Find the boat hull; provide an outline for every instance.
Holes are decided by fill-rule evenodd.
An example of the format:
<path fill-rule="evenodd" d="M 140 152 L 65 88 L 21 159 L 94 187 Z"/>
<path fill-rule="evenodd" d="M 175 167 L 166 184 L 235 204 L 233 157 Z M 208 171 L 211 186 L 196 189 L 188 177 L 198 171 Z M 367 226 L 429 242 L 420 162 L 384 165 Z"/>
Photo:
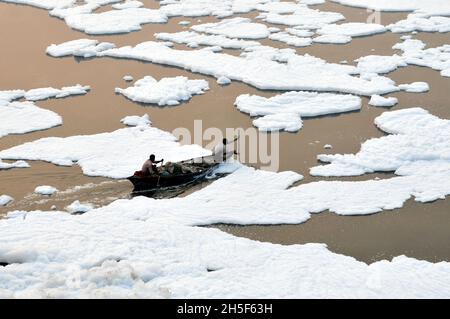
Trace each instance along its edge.
<path fill-rule="evenodd" d="M 200 181 L 210 174 L 216 168 L 217 164 L 216 164 L 202 168 L 200 171 L 193 173 L 189 173 L 170 176 L 159 175 L 141 176 L 138 171 L 132 176 L 127 179 L 133 184 L 134 188 L 134 192 L 145 192 L 154 190 L 174 188 L 181 186 L 188 185 Z"/>

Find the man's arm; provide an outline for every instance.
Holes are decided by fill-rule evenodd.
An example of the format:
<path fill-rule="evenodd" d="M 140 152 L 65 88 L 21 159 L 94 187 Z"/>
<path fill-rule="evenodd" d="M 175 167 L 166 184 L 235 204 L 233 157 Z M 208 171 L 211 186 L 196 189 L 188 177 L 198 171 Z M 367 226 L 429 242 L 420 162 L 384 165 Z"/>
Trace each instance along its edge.
<path fill-rule="evenodd" d="M 236 136 L 234 140 L 228 142 L 227 145 L 231 144 L 235 142 L 239 139 L 239 136 L 237 136 L 237 138 Z"/>

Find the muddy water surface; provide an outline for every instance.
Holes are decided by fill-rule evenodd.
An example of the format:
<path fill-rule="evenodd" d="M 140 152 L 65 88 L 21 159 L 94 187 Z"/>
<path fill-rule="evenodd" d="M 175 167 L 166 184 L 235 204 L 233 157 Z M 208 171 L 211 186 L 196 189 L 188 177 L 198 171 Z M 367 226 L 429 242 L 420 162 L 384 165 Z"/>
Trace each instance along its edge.
<path fill-rule="evenodd" d="M 0 149 L 4 149 L 43 137 L 56 136 L 64 137 L 74 135 L 107 132 L 123 127 L 119 120 L 125 116 L 149 114 L 156 127 L 169 131 L 182 127 L 193 130 L 195 120 L 202 120 L 203 128 L 216 127 L 220 129 L 252 127 L 252 118 L 236 110 L 233 104 L 238 95 L 247 93 L 271 96 L 279 92 L 263 92 L 242 83 L 219 87 L 213 78 L 175 68 L 136 61 L 105 58 L 101 59 L 79 60 L 71 57 L 56 59 L 45 55 L 45 48 L 50 44 L 82 38 L 96 38 L 122 45 L 132 45 L 153 39 L 154 32 L 173 32 L 187 29 L 177 24 L 182 20 L 189 20 L 193 23 L 215 21 L 215 18 L 205 17 L 192 19 L 174 18 L 167 24 L 144 25 L 142 31 L 124 35 L 91 37 L 70 29 L 59 19 L 49 17 L 47 11 L 29 7 L 0 3 L 0 37 L 2 41 L 2 56 L 0 60 L 0 89 L 28 89 L 47 86 L 60 87 L 78 83 L 91 86 L 92 91 L 84 96 L 38 102 L 39 106 L 54 111 L 63 117 L 64 124 L 56 128 L 24 135 L 8 136 L 0 139 Z M 450 260 L 448 229 L 450 225 L 450 201 L 445 200 L 425 205 L 409 201 L 402 210 L 363 217 L 342 217 L 329 213 L 317 214 L 304 225 L 253 227 L 219 226 L 224 230 L 240 236 L 283 244 L 324 242 L 334 251 L 353 256 L 361 260 L 370 261 L 402 254 L 430 260 Z M 79 167 L 63 168 L 45 163 L 31 162 L 31 169 L 0 171 L 0 192 L 17 198 L 13 204 L 0 210 L 0 214 L 15 209 L 62 209 L 76 199 L 103 205 L 117 198 L 127 198 L 132 190 L 128 182 L 83 176 Z M 295 134 L 280 134 L 280 157 L 279 170 L 293 170 L 306 176 L 303 183 L 319 180 L 308 175 L 309 168 L 318 164 L 316 156 L 323 153 L 353 153 L 358 151 L 363 141 L 384 135 L 373 124 L 374 118 L 387 109 L 367 106 L 368 99 L 364 98 L 363 109 L 359 112 L 304 120 L 304 129 Z M 209 81 L 211 90 L 203 96 L 196 96 L 189 102 L 177 107 L 161 108 L 136 104 L 114 93 L 114 88 L 129 86 L 121 78 L 128 74 L 138 79 L 150 74 L 157 79 L 181 75 Z M 434 70 L 409 66 L 388 75 L 399 84 L 425 80 L 431 85 L 431 91 L 426 94 L 392 93 L 401 100 L 393 109 L 420 106 L 443 118 L 450 118 L 448 95 L 450 80 L 442 77 Z M 350 63 L 359 57 L 371 54 L 393 55 L 392 45 L 400 41 L 400 35 L 388 33 L 369 37 L 355 38 L 350 45 L 318 45 L 297 49 L 298 53 L 307 53 L 337 63 L 346 60 Z M 348 21 L 363 22 L 367 19 L 367 11 L 328 3 L 317 7 L 325 10 L 343 12 Z M 52 198 L 44 198 L 31 194 L 38 185 L 52 185 L 64 192 Z M 448 43 L 448 36 L 440 34 L 420 34 L 416 36 L 432 47 Z M 406 13 L 390 13 L 381 15 L 383 25 L 405 18 Z M 360 177 L 354 180 L 370 179 L 375 177 L 388 178 L 393 174 L 380 174 Z M 282 43 L 264 39 L 262 43 L 278 47 L 288 47 Z M 324 144 L 333 144 L 333 150 L 324 150 Z M 235 54 L 240 51 L 226 50 Z M 178 44 L 179 49 L 188 49 Z M 155 7 L 157 2 L 149 2 Z M 257 16 L 253 13 L 244 16 Z M 261 163 L 252 163 L 257 167 Z"/>

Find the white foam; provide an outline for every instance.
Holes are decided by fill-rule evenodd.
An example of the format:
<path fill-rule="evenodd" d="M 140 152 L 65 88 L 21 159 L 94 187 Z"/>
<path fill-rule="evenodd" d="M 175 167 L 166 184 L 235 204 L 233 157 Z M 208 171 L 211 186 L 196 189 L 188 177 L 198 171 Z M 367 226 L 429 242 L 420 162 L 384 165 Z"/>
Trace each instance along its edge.
<path fill-rule="evenodd" d="M 257 127 L 262 131 L 277 131 L 284 130 L 290 132 L 295 132 L 301 129 L 303 125 L 301 117 L 310 117 L 348 112 L 361 109 L 361 98 L 351 95 L 309 92 L 289 92 L 269 98 L 260 96 L 247 94 L 238 96 L 235 102 L 236 107 L 241 111 L 247 113 L 251 116 L 263 116 L 254 120 L 253 125 Z"/>
<path fill-rule="evenodd" d="M 93 205 L 89 203 L 82 203 L 78 200 L 77 200 L 73 202 L 73 203 L 66 207 L 66 209 L 69 213 L 74 214 L 82 214 L 94 209 Z"/>
<path fill-rule="evenodd" d="M 36 101 L 43 100 L 51 98 L 64 98 L 73 95 L 82 95 L 87 94 L 90 89 L 90 86 L 82 86 L 78 83 L 77 85 L 68 87 L 64 87 L 60 89 L 56 89 L 51 87 L 34 89 L 28 91 L 24 94 L 24 98 L 30 101 Z"/>
<path fill-rule="evenodd" d="M 403 84 L 399 85 L 399 88 L 407 92 L 414 93 L 421 93 L 428 92 L 430 89 L 428 83 L 424 82 L 413 82 L 415 83 L 407 84 Z"/>
<path fill-rule="evenodd" d="M 5 195 L 1 195 L 0 198 L 0 206 L 5 206 L 7 205 L 14 200 L 11 196 Z"/>
<path fill-rule="evenodd" d="M 142 103 L 155 104 L 160 106 L 171 105 L 177 105 L 192 98 L 192 96 L 202 94 L 209 89 L 208 81 L 202 80 L 189 80 L 188 78 L 180 76 L 171 78 L 163 78 L 159 81 L 150 76 L 147 76 L 134 83 L 134 86 L 126 88 L 127 89 L 116 88 L 115 92 L 123 95 L 133 101 Z"/>
<path fill-rule="evenodd" d="M 106 49 L 111 49 L 115 47 L 113 44 L 105 42 L 101 43 L 97 40 L 85 39 L 80 39 L 76 40 L 70 41 L 57 45 L 53 44 L 46 48 L 46 53 L 54 57 L 61 57 L 73 55 L 82 57 L 87 58 L 96 56 L 97 53 L 102 51 Z"/>
<path fill-rule="evenodd" d="M 351 258 L 331 253 L 322 245 L 306 245 L 282 246 L 236 238 L 213 229 L 193 228 L 182 225 L 205 225 L 213 223 L 263 224 L 304 222 L 314 213 L 329 210 L 343 215 L 368 214 L 401 207 L 412 195 L 419 201 L 432 201 L 450 194 L 450 174 L 449 166 L 442 154 L 448 153 L 449 121 L 437 119 L 419 108 L 386 113 L 377 119 L 377 125 L 394 136 L 405 135 L 400 141 L 406 148 L 417 142 L 416 138 L 437 138 L 439 142 L 426 140 L 416 148 L 421 155 L 421 171 L 406 162 L 402 169 L 405 176 L 376 181 L 352 182 L 315 182 L 288 188 L 303 177 L 293 172 L 275 173 L 260 171 L 245 167 L 184 198 L 157 200 L 143 197 L 117 201 L 106 207 L 89 212 L 82 216 L 70 216 L 55 212 L 26 213 L 20 212 L 11 213 L 8 219 L 0 221 L 1 240 L 0 261 L 11 264 L 0 269 L 0 275 L 4 288 L 0 292 L 3 297 L 76 296 L 150 296 L 162 294 L 166 297 L 299 297 L 344 297 L 348 295 L 366 297 L 442 297 L 448 284 L 442 281 L 450 270 L 448 263 L 434 264 L 404 257 L 367 265 Z M 405 150 L 396 145 L 375 146 L 376 163 L 396 159 L 392 154 L 379 154 L 381 150 L 398 150 L 404 160 Z M 53 145 L 52 149 L 62 153 L 86 149 L 86 145 L 71 142 L 71 137 Z M 77 287 L 66 283 L 67 275 L 74 272 L 74 266 L 80 276 Z M 130 153 L 120 141 L 132 142 L 133 138 L 120 138 L 116 135 L 113 140 L 122 153 Z M 122 163 L 123 159 L 108 153 L 104 161 L 94 158 L 96 163 Z M 299 289 L 292 278 L 298 278 L 299 282 L 314 281 L 313 289 Z M 97 136 L 91 136 L 92 148 L 104 152 Z M 64 280 L 48 282 L 49 273 L 61 275 Z M 429 145 L 439 145 L 433 151 L 441 154 L 423 153 Z M 40 154 L 45 153 L 33 143 L 32 149 Z M 49 226 L 59 231 L 48 237 Z M 139 140 L 137 144 L 144 148 L 149 148 Z M 42 267 L 42 263 L 51 263 L 52 267 Z M 228 282 L 227 290 L 223 289 L 224 282 Z M 417 279 L 411 281 L 411 271 Z M 268 257 L 276 255 L 273 263 Z M 320 265 L 320 273 L 313 271 Z M 84 238 L 81 246 L 78 238 Z M 429 162 L 423 163 L 425 157 Z"/>
<path fill-rule="evenodd" d="M 170 17 L 176 16 L 193 17 L 198 17 L 212 15 L 218 18 L 223 18 L 232 16 L 234 14 L 239 14 L 248 13 L 253 10 L 257 9 L 260 5 L 269 2 L 266 0 L 226 0 L 222 1 L 212 0 L 183 0 L 179 1 L 167 0 L 160 1 L 161 6 L 160 11 L 166 14 Z"/>
<path fill-rule="evenodd" d="M 72 15 L 89 14 L 101 7 L 101 4 L 94 2 L 90 1 L 82 5 L 69 7 L 59 7 L 55 8 L 49 12 L 50 15 L 62 19 L 64 19 L 69 16 Z"/>
<path fill-rule="evenodd" d="M 143 162 L 147 159 L 150 151 L 168 161 L 175 162 L 195 157 L 208 155 L 211 153 L 203 149 L 198 145 L 182 146 L 178 143 L 173 135 L 152 127 L 132 127 L 117 130 L 113 132 L 90 135 L 83 135 L 64 138 L 54 137 L 40 139 L 11 148 L 0 152 L 0 159 L 23 159 L 47 161 L 57 165 L 71 166 L 75 163 L 81 167 L 84 174 L 91 176 L 101 176 L 113 178 L 125 178 L 131 175 L 142 166 Z"/>
<path fill-rule="evenodd" d="M 146 114 L 142 116 L 128 116 L 122 119 L 121 122 L 122 123 L 125 125 L 135 127 L 139 127 L 144 126 L 142 127 L 150 126 L 152 123 L 150 119 L 148 114 Z"/>
<path fill-rule="evenodd" d="M 300 130 L 303 126 L 303 122 L 301 118 L 295 113 L 279 113 L 277 114 L 273 114 L 264 116 L 257 119 L 253 120 L 253 125 L 261 131 L 269 132 L 276 131 L 296 132 Z"/>
<path fill-rule="evenodd" d="M 139 205 L 133 216 L 113 207 L 103 209 L 101 215 L 97 209 L 80 216 L 69 215 L 59 212 L 24 213 L 16 212 L 0 222 L 2 244 L 0 259 L 10 265 L 0 268 L 0 277 L 4 288 L 0 291 L 2 298 L 133 298 L 349 298 L 442 298 L 450 295 L 448 290 L 450 267 L 446 262 L 435 264 L 402 256 L 389 261 L 382 261 L 368 265 L 352 258 L 330 252 L 324 245 L 314 244 L 283 246 L 237 238 L 214 229 L 189 227 L 178 225 L 167 225 L 138 217 L 147 216 L 143 198 L 133 201 Z M 49 237 L 48 229 L 56 229 Z"/>
<path fill-rule="evenodd" d="M 351 42 L 352 41 L 352 37 L 344 35 L 338 35 L 326 34 L 328 35 L 323 35 L 313 38 L 313 42 L 317 43 L 330 44 L 346 44 Z"/>
<path fill-rule="evenodd" d="M 285 31 L 286 32 L 292 35 L 294 35 L 298 37 L 310 37 L 314 35 L 315 33 L 312 31 L 303 29 L 293 28 L 286 28 Z"/>
<path fill-rule="evenodd" d="M 62 118 L 57 114 L 49 110 L 43 109 L 35 105 L 33 102 L 50 98 L 63 98 L 73 95 L 86 94 L 90 87 L 88 86 L 82 86 L 78 84 L 77 86 L 64 87 L 60 89 L 50 88 L 52 87 L 44 88 L 32 89 L 28 91 L 20 90 L 0 91 L 0 138 L 7 135 L 14 134 L 23 134 L 51 128 L 62 124 Z M 26 167 L 24 163 L 20 162 L 13 165 L 3 163 L 0 168 Z M 22 98 L 26 98 L 27 102 L 11 102 Z"/>
<path fill-rule="evenodd" d="M 270 33 L 274 33 L 282 31 L 280 30 L 282 29 L 275 27 L 269 27 L 268 29 Z"/>
<path fill-rule="evenodd" d="M 95 35 L 100 34 L 109 34 L 126 33 L 141 30 L 141 25 L 149 23 L 166 23 L 168 19 L 166 15 L 160 11 L 144 8 L 127 8 L 127 9 L 107 11 L 100 13 L 76 14 L 71 14 L 65 17 L 65 21 L 68 26 L 76 30 L 82 31 L 86 33 Z"/>
<path fill-rule="evenodd" d="M 297 3 L 291 2 L 287 2 L 269 1 L 265 3 L 257 6 L 257 10 L 260 11 L 273 13 L 282 14 L 286 14 L 295 12 L 298 8 L 304 7 Z"/>
<path fill-rule="evenodd" d="M 450 18 L 446 17 L 435 16 L 429 17 L 422 17 L 421 15 L 413 14 L 409 14 L 406 20 L 402 20 L 388 26 L 386 27 L 391 31 L 397 33 L 402 33 L 418 31 L 423 32 L 438 32 L 443 33 L 450 32 Z"/>
<path fill-rule="evenodd" d="M 19 4 L 28 5 L 44 9 L 48 9 L 48 10 L 60 7 L 68 7 L 72 5 L 77 1 L 75 0 L 2 0 L 0 1 Z"/>
<path fill-rule="evenodd" d="M 6 91 L 0 91 L 0 106 L 6 105 L 10 103 L 11 101 L 19 99 L 24 97 L 25 93 L 25 91 L 23 90 L 8 90 Z"/>
<path fill-rule="evenodd" d="M 311 169 L 311 174 L 322 176 L 346 176 L 377 172 L 394 172 L 399 175 L 432 175 L 447 174 L 450 166 L 449 152 L 450 148 L 450 121 L 437 118 L 421 108 L 412 108 L 384 113 L 374 121 L 380 129 L 392 135 L 372 139 L 365 142 L 357 154 L 319 155 L 319 159 L 330 164 L 322 166 L 318 166 Z M 424 188 L 422 192 L 426 193 L 435 191 L 441 186 L 429 184 L 429 191 Z M 441 185 L 444 190 L 447 183 L 441 182 L 435 182 Z M 442 175 L 442 179 L 447 178 Z M 415 188 L 417 185 L 410 186 Z"/>
<path fill-rule="evenodd" d="M 316 5 L 323 4 L 327 1 L 323 0 L 298 0 L 298 3 L 308 5 Z"/>
<path fill-rule="evenodd" d="M 262 116 L 283 113 L 296 114 L 303 117 L 312 117 L 361 110 L 361 98 L 353 95 L 347 95 L 326 93 L 308 92 L 288 92 L 283 94 L 274 96 L 270 98 L 266 98 L 261 96 L 247 94 L 238 96 L 235 102 L 236 107 L 241 111 L 247 113 L 251 116 Z"/>
<path fill-rule="evenodd" d="M 29 168 L 30 166 L 27 162 L 23 161 L 17 161 L 13 163 L 7 163 L 0 160 L 0 170 L 3 170 L 15 168 Z"/>
<path fill-rule="evenodd" d="M 23 134 L 51 128 L 62 124 L 62 118 L 57 114 L 51 111 L 41 108 L 30 102 L 13 102 L 6 105 L 0 106 L 0 138 L 12 134 Z"/>
<path fill-rule="evenodd" d="M 431 15 L 450 15 L 450 3 L 445 0 L 429 0 L 425 1 L 421 0 L 331 0 L 331 1 L 351 6 L 363 8 L 367 8 L 379 11 L 416 11 L 419 13 Z"/>
<path fill-rule="evenodd" d="M 34 191 L 36 194 L 50 196 L 58 192 L 58 188 L 57 190 L 55 187 L 44 185 L 45 186 L 40 186 L 36 187 Z"/>
<path fill-rule="evenodd" d="M 135 8 L 139 8 L 144 6 L 144 5 L 141 1 L 131 0 L 130 0 L 125 1 L 125 2 L 112 5 L 112 8 L 120 10 L 124 9 Z"/>
<path fill-rule="evenodd" d="M 385 94 L 398 91 L 393 81 L 385 77 L 374 76 L 369 79 L 358 78 L 350 75 L 357 73 L 357 69 L 354 67 L 328 63 L 323 60 L 307 55 L 301 56 L 291 52 L 285 54 L 280 50 L 270 48 L 265 55 L 261 55 L 259 50 L 254 55 L 247 52 L 245 57 L 238 57 L 227 54 L 215 53 L 208 50 L 176 50 L 156 42 L 145 42 L 133 47 L 125 47 L 98 52 L 98 56 L 104 56 L 128 58 L 181 67 L 192 71 L 215 76 L 225 76 L 232 80 L 239 80 L 261 89 L 291 90 L 335 91 L 370 96 L 376 94 Z M 271 60 L 279 58 L 282 53 L 285 64 Z"/>
<path fill-rule="evenodd" d="M 195 43 L 198 47 L 198 45 L 219 46 L 223 48 L 239 49 L 243 49 L 248 47 L 261 45 L 258 42 L 239 39 L 231 39 L 226 37 L 222 35 L 210 35 L 200 34 L 195 32 L 189 31 L 182 31 L 184 32 L 172 33 L 156 33 L 155 36 L 159 40 L 175 42 L 175 43 L 190 44 Z"/>
<path fill-rule="evenodd" d="M 397 55 L 390 56 L 368 55 L 370 56 L 361 57 L 355 61 L 358 62 L 357 66 L 358 70 L 362 73 L 369 73 L 384 74 L 389 73 L 395 70 L 400 67 L 406 67 L 407 63 L 405 62 L 404 58 Z"/>
<path fill-rule="evenodd" d="M 397 104 L 398 104 L 398 99 L 394 97 L 390 97 L 386 98 L 379 95 L 373 95 L 370 100 L 369 103 L 370 105 L 380 107 L 391 107 Z"/>
<path fill-rule="evenodd" d="M 377 34 L 386 32 L 388 30 L 383 26 L 378 24 L 372 23 L 360 23 L 350 22 L 352 23 L 334 24 L 328 24 L 317 30 L 317 33 L 321 35 L 328 35 L 343 36 L 354 37 L 369 36 Z"/>
<path fill-rule="evenodd" d="M 402 56 L 406 63 L 419 66 L 431 68 L 435 70 L 441 71 L 441 75 L 445 76 L 446 70 L 450 69 L 450 45 L 445 45 L 438 47 L 425 49 L 426 45 L 422 41 L 414 39 L 406 39 L 406 40 L 393 46 L 393 49 L 401 50 L 403 52 Z"/>
<path fill-rule="evenodd" d="M 231 38 L 254 39 L 260 39 L 268 37 L 270 33 L 266 25 L 259 23 L 252 22 L 252 19 L 238 17 L 237 18 L 227 19 L 221 21 L 216 23 L 209 23 L 205 24 L 195 25 L 191 27 L 194 31 L 207 33 L 209 34 L 222 35 Z"/>
<path fill-rule="evenodd" d="M 260 18 L 269 23 L 285 25 L 290 26 L 296 26 L 301 27 L 305 29 L 319 29 L 324 26 L 331 23 L 335 23 L 342 20 L 345 20 L 345 17 L 340 13 L 321 11 L 316 9 L 312 9 L 306 6 L 300 6 L 291 14 L 282 14 L 270 12 L 269 13 L 261 14 Z"/>
<path fill-rule="evenodd" d="M 269 39 L 277 41 L 283 42 L 291 46 L 300 47 L 304 47 L 309 46 L 313 43 L 311 38 L 303 37 L 299 37 L 295 35 L 290 34 L 286 32 L 276 32 L 278 33 L 274 33 L 269 36 Z"/>
<path fill-rule="evenodd" d="M 217 83 L 220 85 L 227 85 L 231 84 L 231 80 L 229 78 L 222 76 L 221 76 L 217 79 Z"/>

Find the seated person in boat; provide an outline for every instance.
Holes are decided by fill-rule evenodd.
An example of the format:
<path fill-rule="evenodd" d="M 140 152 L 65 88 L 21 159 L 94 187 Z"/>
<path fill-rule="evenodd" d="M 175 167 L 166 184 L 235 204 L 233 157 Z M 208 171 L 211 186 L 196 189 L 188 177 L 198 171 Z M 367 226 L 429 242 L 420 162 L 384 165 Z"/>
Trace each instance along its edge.
<path fill-rule="evenodd" d="M 237 141 L 238 138 L 236 138 L 232 141 L 228 141 L 225 137 L 220 144 L 216 145 L 213 151 L 213 154 L 215 162 L 218 163 L 225 162 L 234 155 L 237 155 L 237 151 L 232 148 L 231 145 L 232 144 Z"/>
<path fill-rule="evenodd" d="M 154 154 L 151 154 L 149 158 L 143 165 L 141 170 L 143 174 L 147 176 L 150 175 L 157 174 L 158 172 L 158 170 L 156 164 L 161 163 L 165 160 L 163 159 L 156 161 L 156 158 Z"/>

